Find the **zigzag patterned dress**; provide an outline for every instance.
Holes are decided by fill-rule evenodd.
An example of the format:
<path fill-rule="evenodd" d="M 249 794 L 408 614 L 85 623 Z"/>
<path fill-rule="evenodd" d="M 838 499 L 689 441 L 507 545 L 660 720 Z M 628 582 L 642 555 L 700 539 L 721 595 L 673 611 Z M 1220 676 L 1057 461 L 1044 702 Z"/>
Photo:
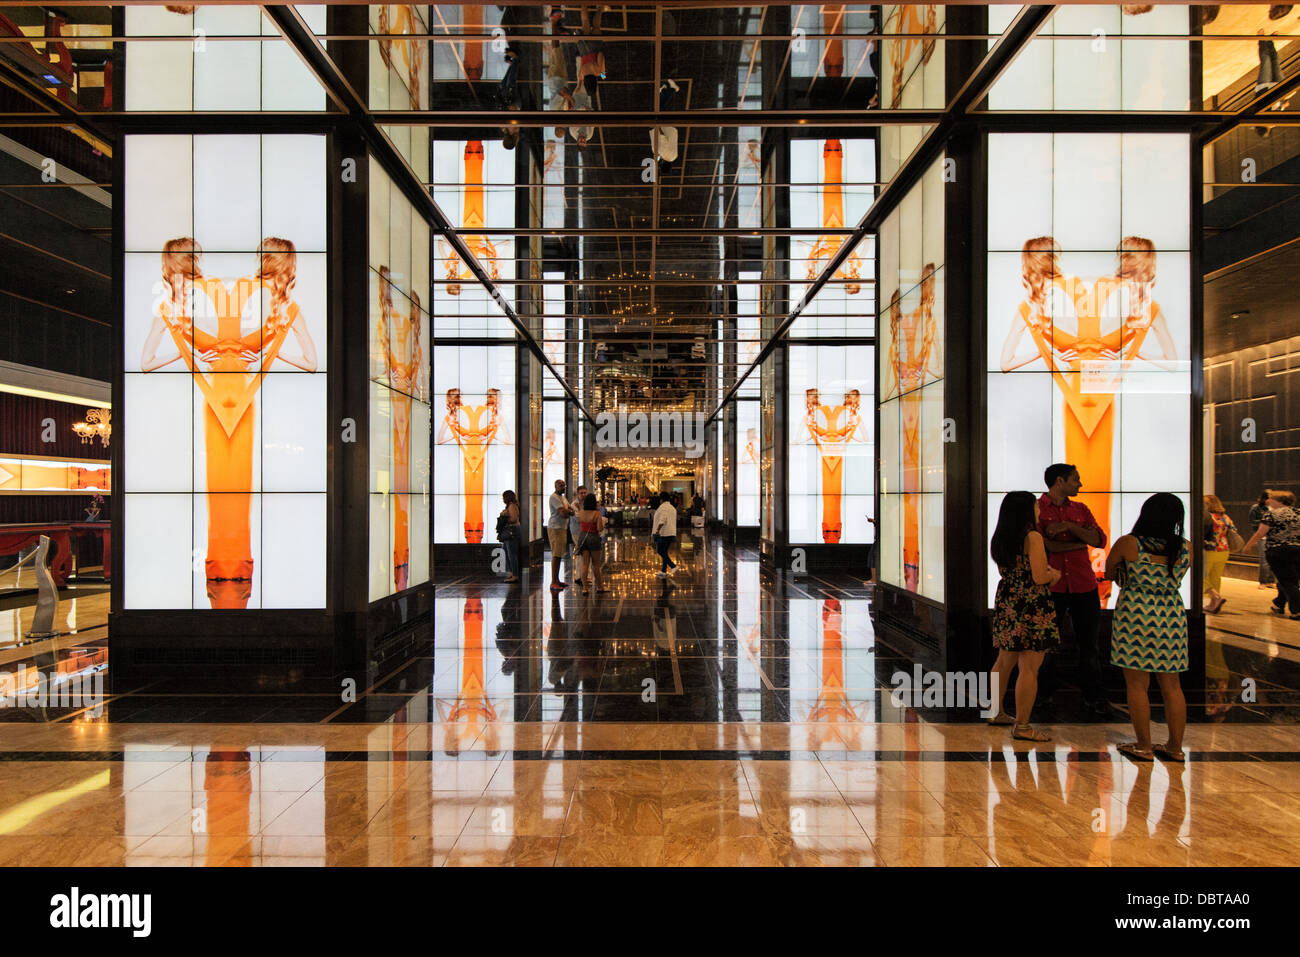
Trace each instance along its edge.
<path fill-rule="evenodd" d="M 1118 667 L 1153 673 L 1178 673 L 1188 670 L 1188 643 L 1187 620 L 1179 587 L 1190 566 L 1190 550 L 1185 540 L 1171 576 L 1167 565 L 1150 561 L 1151 555 L 1162 554 L 1164 541 L 1140 537 L 1138 560 L 1125 562 L 1122 586 L 1114 614 L 1111 648 L 1111 662 Z"/>

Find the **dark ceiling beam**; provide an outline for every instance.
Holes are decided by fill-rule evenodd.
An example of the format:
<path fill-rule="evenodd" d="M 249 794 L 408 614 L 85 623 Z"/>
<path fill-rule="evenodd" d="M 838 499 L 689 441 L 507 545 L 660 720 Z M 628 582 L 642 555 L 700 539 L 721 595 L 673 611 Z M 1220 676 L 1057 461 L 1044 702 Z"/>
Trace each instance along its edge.
<path fill-rule="evenodd" d="M 293 5 L 262 5 L 263 11 L 325 89 L 327 94 L 346 114 L 365 141 L 371 154 L 412 204 L 423 213 L 433 229 L 445 239 L 480 284 L 489 294 L 532 353 L 554 377 L 581 413 L 594 425 L 596 421 L 576 392 L 554 366 L 532 333 L 510 305 L 506 297 L 468 247 L 444 212 L 433 199 L 409 165 L 379 128 L 363 99 L 348 81 Z"/>
<path fill-rule="evenodd" d="M 129 134 L 168 132 L 201 123 L 205 131 L 224 132 L 264 131 L 269 120 L 286 132 L 322 132 L 338 128 L 338 113 L 312 112 L 282 112 L 98 111 L 68 119 L 49 113 L 0 113 L 0 127 L 85 126 L 87 115 L 105 127 Z M 1103 130 L 1196 131 L 1213 122 L 1229 128 L 1259 117 L 1254 113 L 1219 110 L 1097 112 L 1083 111 L 995 111 L 969 110 L 965 118 L 976 118 L 991 132 L 1036 128 L 1049 121 L 1058 132 L 1086 132 Z M 806 128 L 808 138 L 825 138 L 827 131 L 867 130 L 894 126 L 936 126 L 946 118 L 943 110 L 911 111 L 859 111 L 849 114 L 813 110 L 797 114 L 772 114 L 749 111 L 695 111 L 659 114 L 661 125 L 680 127 L 786 127 L 795 132 Z M 378 126 L 426 126 L 436 133 L 445 129 L 453 139 L 467 129 L 498 135 L 502 120 L 499 112 L 462 111 L 434 112 L 372 112 L 361 117 Z M 597 127 L 648 129 L 654 124 L 648 113 L 594 111 L 590 121 Z M 525 128 L 544 128 L 556 125 L 556 115 L 543 111 L 511 112 L 511 122 Z M 1300 111 L 1289 110 L 1266 116 L 1271 125 L 1300 125 Z M 1279 96 L 1296 89 L 1299 74 L 1278 86 L 1287 88 Z"/>
<path fill-rule="evenodd" d="M 112 137 L 95 121 L 91 120 L 68 104 L 51 95 L 35 80 L 0 57 L 0 79 L 50 112 L 45 114 L 20 114 L 25 117 L 42 118 L 48 122 L 53 119 L 59 120 L 61 126 L 75 126 L 88 136 L 103 143 L 106 147 L 113 142 Z"/>
<path fill-rule="evenodd" d="M 739 391 L 744 382 L 777 347 L 780 342 L 807 307 L 840 269 L 868 234 L 875 232 L 941 154 L 954 128 L 967 120 L 968 113 L 986 96 L 989 89 L 1056 10 L 1056 5 L 1033 5 L 1024 7 L 957 92 L 940 122 L 934 126 L 887 185 L 883 188 L 851 236 L 847 238 L 813 283 L 807 287 L 800 301 L 781 322 L 750 365 L 724 394 L 716 409 L 708 417 L 706 425 L 722 413 L 726 405 Z"/>
<path fill-rule="evenodd" d="M 669 111 L 659 114 L 659 125 L 678 127 L 808 127 L 808 136 L 818 136 L 825 127 L 866 128 L 931 124 L 940 121 L 943 110 L 895 111 L 806 111 L 702 110 Z M 299 125 L 320 125 L 338 114 L 285 111 L 246 112 L 228 111 L 94 111 L 95 120 L 131 132 L 139 132 L 138 127 L 178 121 L 192 123 L 197 119 L 217 125 L 242 125 L 270 120 Z M 501 130 L 502 112 L 491 110 L 417 111 L 380 111 L 354 114 L 379 126 L 427 126 L 433 128 Z M 646 111 L 600 111 L 591 111 L 593 126 L 649 129 L 655 122 Z M 511 125 L 542 128 L 556 126 L 557 113 L 544 110 L 511 111 Z M 3 125 L 57 124 L 60 118 L 50 114 L 9 113 L 0 115 Z"/>
<path fill-rule="evenodd" d="M 814 237 L 824 235 L 851 235 L 856 231 L 852 228 L 817 228 L 774 227 L 758 228 L 726 227 L 646 227 L 636 226 L 636 238 L 664 238 L 681 237 L 691 239 L 729 237 L 754 237 L 769 236 Z M 494 228 L 455 229 L 451 231 L 465 235 L 482 236 L 535 236 L 628 237 L 628 230 L 611 227 L 590 228 L 570 227 L 498 227 Z M 516 188 L 526 188 L 526 183 Z"/>

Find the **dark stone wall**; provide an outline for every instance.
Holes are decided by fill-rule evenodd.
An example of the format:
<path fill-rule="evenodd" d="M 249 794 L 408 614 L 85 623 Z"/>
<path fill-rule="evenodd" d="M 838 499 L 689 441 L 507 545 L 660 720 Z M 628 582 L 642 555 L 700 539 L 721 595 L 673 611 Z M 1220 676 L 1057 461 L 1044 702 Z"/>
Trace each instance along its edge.
<path fill-rule="evenodd" d="M 1248 512 L 1264 488 L 1288 489 L 1300 493 L 1300 334 L 1210 358 L 1205 360 L 1205 403 L 1214 406 L 1214 456 L 1215 490 L 1245 538 L 1254 530 L 1248 523 Z M 1255 442 L 1244 441 L 1242 421 L 1247 418 L 1255 419 Z"/>

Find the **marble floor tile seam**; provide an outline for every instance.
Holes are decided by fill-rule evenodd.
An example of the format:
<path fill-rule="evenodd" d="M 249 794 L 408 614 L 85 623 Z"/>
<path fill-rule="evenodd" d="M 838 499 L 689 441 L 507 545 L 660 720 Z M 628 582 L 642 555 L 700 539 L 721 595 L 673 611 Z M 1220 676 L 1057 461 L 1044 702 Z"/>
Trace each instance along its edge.
<path fill-rule="evenodd" d="M 327 751 L 295 757 L 245 759 L 229 750 L 208 752 L 199 760 L 149 758 L 159 752 L 125 753 L 119 750 L 91 751 L 0 751 L 0 765 L 31 763 L 146 763 L 162 765 L 157 774 L 179 765 L 215 762 L 266 764 L 377 762 L 464 765 L 500 762 L 508 756 L 515 761 L 595 761 L 601 760 L 714 762 L 738 760 L 768 762 L 831 760 L 864 764 L 986 764 L 1006 753 L 1000 748 L 977 750 L 926 750 L 886 749 L 866 751 L 847 748 L 842 744 L 820 748 L 689 748 L 666 749 L 652 745 L 644 748 L 575 747 L 503 748 L 498 752 L 464 749 L 450 754 L 439 748 Z M 1187 748 L 1188 764 L 1273 765 L 1288 766 L 1300 763 L 1300 751 L 1197 751 Z M 1082 747 L 1065 752 L 1068 759 L 1088 764 L 1112 762 L 1117 754 L 1113 747 L 1101 748 Z M 1056 763 L 1062 755 L 1056 748 L 1017 747 L 1013 753 L 1024 758 Z"/>

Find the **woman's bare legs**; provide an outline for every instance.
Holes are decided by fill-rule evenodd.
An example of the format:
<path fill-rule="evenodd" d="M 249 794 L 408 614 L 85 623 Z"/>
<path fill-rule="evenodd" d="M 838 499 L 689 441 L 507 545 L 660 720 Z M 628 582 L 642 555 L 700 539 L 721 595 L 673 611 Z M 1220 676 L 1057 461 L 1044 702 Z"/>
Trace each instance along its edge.
<path fill-rule="evenodd" d="M 1186 704 L 1180 681 L 1180 677 L 1177 673 L 1163 674 L 1157 673 L 1155 677 L 1164 703 L 1169 733 L 1167 748 L 1174 753 L 1181 752 L 1186 723 Z"/>
<path fill-rule="evenodd" d="M 1136 746 L 1143 751 L 1150 751 L 1152 746 L 1150 730 L 1149 673 L 1132 669 L 1124 668 L 1123 672 L 1126 686 L 1127 703 L 1137 739 Z M 1181 726 L 1179 732 L 1179 742 L 1181 742 Z M 1181 689 L 1179 695 L 1181 701 Z"/>
<path fill-rule="evenodd" d="M 996 678 L 997 698 L 995 716 L 1003 714 L 1004 710 L 1002 706 L 1006 690 L 1010 684 L 1010 676 L 1017 664 L 1020 653 L 1001 650 L 990 673 Z"/>
<path fill-rule="evenodd" d="M 1016 683 L 1015 693 L 1017 726 L 1028 725 L 1036 696 L 1038 671 L 1046 653 L 1041 651 L 1033 652 L 1028 651 L 1019 653 L 1019 672 Z"/>

